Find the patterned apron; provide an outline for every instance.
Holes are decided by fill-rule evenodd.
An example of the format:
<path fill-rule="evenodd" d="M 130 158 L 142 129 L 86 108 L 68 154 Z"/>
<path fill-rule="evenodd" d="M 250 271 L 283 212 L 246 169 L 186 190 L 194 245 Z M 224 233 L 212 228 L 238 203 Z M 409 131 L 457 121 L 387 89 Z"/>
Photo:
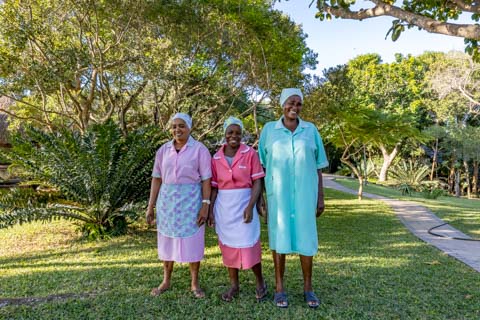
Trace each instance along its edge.
<path fill-rule="evenodd" d="M 176 238 L 184 238 L 192 236 L 197 232 L 199 228 L 196 222 L 201 205 L 201 186 L 198 182 L 194 184 L 162 184 L 156 205 L 157 223 L 157 228 L 158 232 L 165 236 Z"/>

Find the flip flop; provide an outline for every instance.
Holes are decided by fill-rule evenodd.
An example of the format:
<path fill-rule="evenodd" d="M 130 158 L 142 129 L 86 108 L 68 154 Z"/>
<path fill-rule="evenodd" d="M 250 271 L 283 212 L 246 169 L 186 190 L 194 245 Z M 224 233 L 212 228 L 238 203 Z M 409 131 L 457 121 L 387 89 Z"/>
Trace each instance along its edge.
<path fill-rule="evenodd" d="M 266 300 L 268 294 L 267 285 L 265 282 L 264 283 L 263 287 L 259 290 L 257 289 L 255 290 L 256 294 L 256 299 L 258 303 Z"/>
<path fill-rule="evenodd" d="M 239 289 L 235 289 L 230 288 L 225 292 L 221 294 L 221 299 L 226 302 L 230 302 L 234 300 L 234 297 L 237 297 L 239 294 Z"/>
<path fill-rule="evenodd" d="M 166 292 L 167 290 L 168 292 L 168 288 L 164 289 L 160 289 L 159 287 L 156 287 L 151 290 L 150 294 L 155 297 L 160 295 Z"/>
<path fill-rule="evenodd" d="M 191 291 L 195 298 L 200 299 L 205 298 L 205 293 L 202 289 L 198 288 L 200 289 L 191 290 Z"/>
<path fill-rule="evenodd" d="M 285 292 L 276 292 L 274 295 L 274 302 L 277 307 L 282 308 L 287 308 L 288 306 L 288 301 L 287 296 Z"/>
<path fill-rule="evenodd" d="M 307 305 L 311 308 L 316 308 L 320 305 L 320 301 L 313 291 L 305 291 L 304 294 L 304 299 L 307 303 Z"/>

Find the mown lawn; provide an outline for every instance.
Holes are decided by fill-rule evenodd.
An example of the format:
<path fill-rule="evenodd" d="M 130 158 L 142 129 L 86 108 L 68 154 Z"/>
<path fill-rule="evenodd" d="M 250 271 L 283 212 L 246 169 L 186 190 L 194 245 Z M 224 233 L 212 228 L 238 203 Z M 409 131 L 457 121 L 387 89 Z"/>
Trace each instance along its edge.
<path fill-rule="evenodd" d="M 270 300 L 257 305 L 254 295 L 254 278 L 250 272 L 241 272 L 241 296 L 232 303 L 225 303 L 218 297 L 227 287 L 228 279 L 226 271 L 222 266 L 220 254 L 213 231 L 208 230 L 206 255 L 201 272 L 201 282 L 207 293 L 207 299 L 195 300 L 189 292 L 189 273 L 187 265 L 175 265 L 173 289 L 159 297 L 149 297 L 150 289 L 160 282 L 162 273 L 161 264 L 156 257 L 156 237 L 154 231 L 140 226 L 129 235 L 103 242 L 87 242 L 80 240 L 71 223 L 62 221 L 48 224 L 31 224 L 0 231 L 0 319 L 480 319 L 480 274 L 412 236 L 383 203 L 369 200 L 357 201 L 355 197 L 332 190 L 326 190 L 327 212 L 318 220 L 320 247 L 314 265 L 314 285 L 323 302 L 318 310 L 310 310 L 303 301 L 301 275 L 298 258 L 293 256 L 287 259 L 286 282 L 291 306 L 285 310 L 277 309 Z M 264 270 L 271 293 L 273 286 L 273 266 L 267 246 L 267 233 L 263 225 Z M 6 299 L 32 297 L 43 298 L 64 294 L 63 299 L 32 301 L 28 304 L 6 305 Z"/>
<path fill-rule="evenodd" d="M 473 199 L 459 198 L 448 196 L 443 196 L 436 199 L 426 199 L 422 197 L 420 193 L 415 193 L 411 196 L 403 196 L 400 191 L 393 188 L 374 184 L 367 184 L 364 188 L 364 192 L 366 192 L 407 201 L 415 201 L 427 207 L 440 218 L 454 227 L 476 239 L 480 239 L 480 199 Z M 358 190 L 358 184 L 357 180 L 349 179 L 336 179 L 335 181 L 354 190 Z"/>

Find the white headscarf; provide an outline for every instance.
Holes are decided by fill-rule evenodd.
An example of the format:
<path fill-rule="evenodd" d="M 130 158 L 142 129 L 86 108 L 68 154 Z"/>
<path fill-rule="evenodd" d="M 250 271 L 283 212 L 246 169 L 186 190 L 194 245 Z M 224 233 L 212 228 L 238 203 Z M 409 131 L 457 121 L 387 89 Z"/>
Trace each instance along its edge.
<path fill-rule="evenodd" d="M 189 129 L 191 130 L 192 126 L 192 121 L 191 117 L 187 114 L 183 113 L 177 113 L 171 118 L 171 122 L 172 121 L 176 119 L 180 119 L 184 120 Z"/>
<path fill-rule="evenodd" d="M 230 117 L 226 119 L 223 125 L 223 130 L 225 135 L 226 130 L 228 127 L 229 126 L 233 124 L 239 125 L 242 131 L 242 133 L 244 129 L 243 124 L 241 120 L 235 117 L 231 116 Z"/>
<path fill-rule="evenodd" d="M 280 104 L 283 109 L 284 105 L 284 104 L 287 99 L 292 96 L 295 95 L 299 96 L 303 103 L 303 95 L 300 89 L 296 88 L 284 88 L 281 93 L 280 100 Z"/>

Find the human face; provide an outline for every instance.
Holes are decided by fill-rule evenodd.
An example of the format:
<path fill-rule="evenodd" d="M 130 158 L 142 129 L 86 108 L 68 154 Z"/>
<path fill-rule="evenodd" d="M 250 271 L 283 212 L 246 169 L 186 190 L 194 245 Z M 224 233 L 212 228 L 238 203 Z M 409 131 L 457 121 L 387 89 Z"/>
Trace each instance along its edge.
<path fill-rule="evenodd" d="M 302 99 L 297 95 L 293 95 L 288 98 L 284 104 L 283 109 L 284 117 L 289 120 L 296 120 L 298 116 L 302 109 Z"/>
<path fill-rule="evenodd" d="M 170 129 L 172 134 L 175 141 L 179 142 L 183 142 L 187 141 L 190 133 L 190 130 L 184 120 L 177 118 L 172 121 Z"/>
<path fill-rule="evenodd" d="M 226 142 L 230 147 L 235 149 L 239 147 L 240 145 L 241 140 L 242 136 L 242 131 L 240 126 L 236 124 L 231 124 L 226 128 L 225 135 Z"/>

